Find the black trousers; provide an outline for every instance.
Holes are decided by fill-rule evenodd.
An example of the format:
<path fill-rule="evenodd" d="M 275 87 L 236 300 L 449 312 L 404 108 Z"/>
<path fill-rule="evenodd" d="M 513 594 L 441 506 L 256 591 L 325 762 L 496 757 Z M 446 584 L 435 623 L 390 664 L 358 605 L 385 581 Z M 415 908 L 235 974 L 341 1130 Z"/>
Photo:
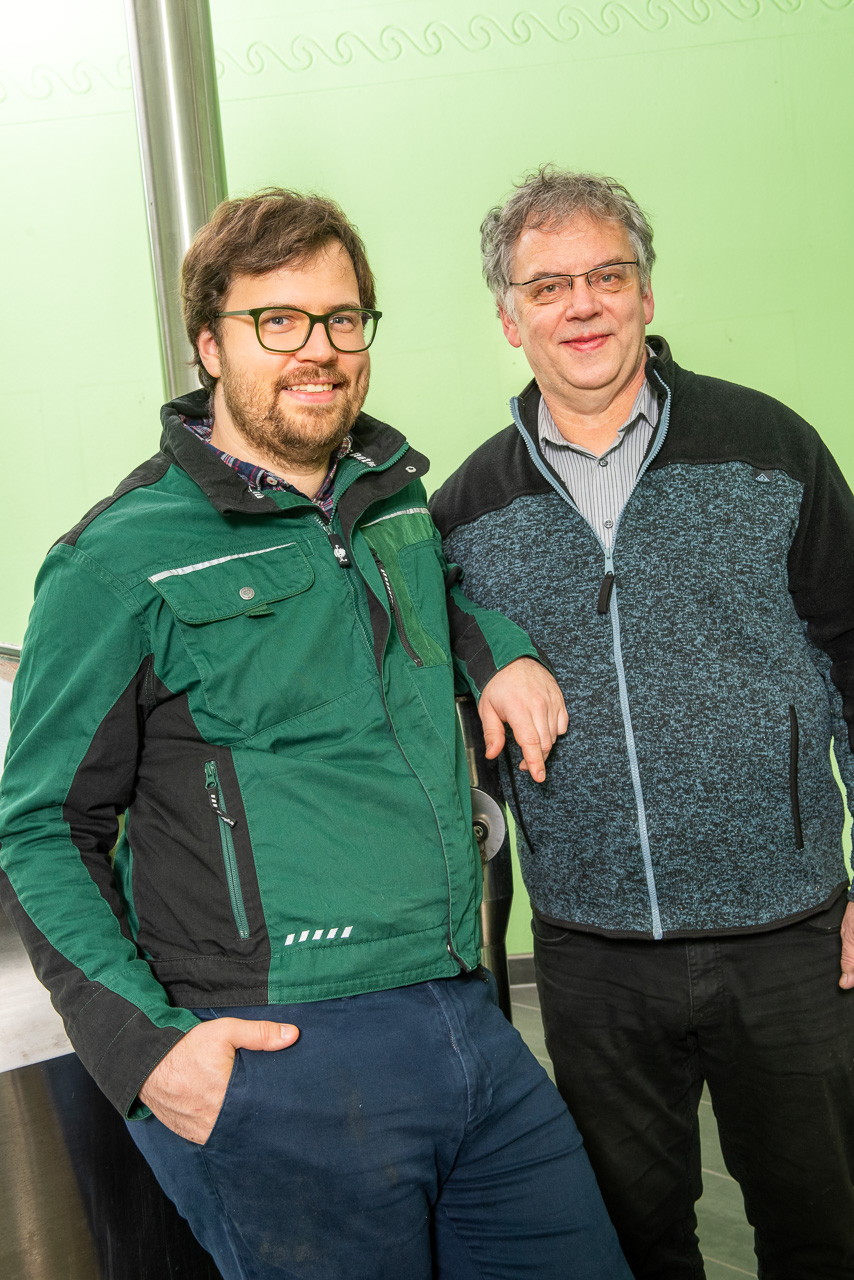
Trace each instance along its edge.
<path fill-rule="evenodd" d="M 534 953 L 547 1047 L 555 1067 L 556 1082 L 579 1127 L 607 1207 L 636 1280 L 696 1280 L 705 1276 L 696 1235 L 695 1203 L 702 1191 L 698 1107 L 704 1080 L 709 1087 L 727 1167 L 742 1189 L 747 1217 L 754 1229 L 760 1280 L 851 1280 L 854 1275 L 854 993 L 839 989 L 842 897 L 832 907 L 795 925 L 764 933 L 657 942 L 609 939 L 534 921 Z"/>

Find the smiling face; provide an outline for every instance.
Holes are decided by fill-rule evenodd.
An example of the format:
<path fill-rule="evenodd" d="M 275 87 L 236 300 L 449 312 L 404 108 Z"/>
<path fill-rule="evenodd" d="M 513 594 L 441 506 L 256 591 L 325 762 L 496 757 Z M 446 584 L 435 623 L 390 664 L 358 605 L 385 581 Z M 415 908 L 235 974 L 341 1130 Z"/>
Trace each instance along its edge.
<path fill-rule="evenodd" d="M 207 328 L 198 338 L 199 354 L 209 374 L 218 379 L 214 395 L 214 432 L 211 442 L 221 447 L 235 434 L 250 445 L 239 455 L 254 462 L 254 454 L 275 464 L 304 466 L 321 463 L 344 440 L 363 404 L 368 389 L 370 366 L 369 352 L 338 352 L 331 346 L 323 326 L 316 324 L 306 345 L 294 353 L 269 352 L 259 344 L 251 316 L 221 318 L 219 343 Z M 312 259 L 299 266 L 280 268 L 260 276 L 236 276 L 223 303 L 222 311 L 246 310 L 264 306 L 290 306 L 316 314 L 360 306 L 359 290 L 352 262 L 341 244 L 334 240 Z"/>
<path fill-rule="evenodd" d="M 515 318 L 499 307 L 505 335 L 513 346 L 522 347 L 547 403 L 574 413 L 603 412 L 643 374 L 645 327 L 653 318 L 652 289 L 641 292 L 636 273 L 629 287 L 613 294 L 593 292 L 584 276 L 574 279 L 569 296 L 556 302 L 546 292 L 514 288 Z M 620 222 L 596 220 L 580 213 L 561 227 L 525 229 L 516 244 L 512 279 L 524 282 L 540 276 L 583 273 L 606 264 L 636 259 L 626 228 Z"/>

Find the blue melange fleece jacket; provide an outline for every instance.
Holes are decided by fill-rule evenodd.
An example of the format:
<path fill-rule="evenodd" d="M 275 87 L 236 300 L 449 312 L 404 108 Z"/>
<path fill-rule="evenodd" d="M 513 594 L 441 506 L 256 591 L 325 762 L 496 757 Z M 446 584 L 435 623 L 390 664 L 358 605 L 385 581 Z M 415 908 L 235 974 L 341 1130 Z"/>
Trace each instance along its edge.
<path fill-rule="evenodd" d="M 661 400 L 660 422 L 608 553 L 537 448 L 538 387 L 532 382 L 512 405 L 514 424 L 481 446 L 435 495 L 431 507 L 448 559 L 462 566 L 469 598 L 508 615 L 530 633 L 554 667 L 569 706 L 570 730 L 553 751 L 543 787 L 515 771 L 517 797 L 508 797 L 526 837 L 519 845 L 523 872 L 535 910 L 549 921 L 619 936 L 665 937 L 769 928 L 809 914 L 835 898 L 848 883 L 841 847 L 843 805 L 828 756 L 832 738 L 845 785 L 854 785 L 854 497 L 816 431 L 786 407 L 761 393 L 682 370 L 661 338 L 652 338 L 646 374 Z"/>

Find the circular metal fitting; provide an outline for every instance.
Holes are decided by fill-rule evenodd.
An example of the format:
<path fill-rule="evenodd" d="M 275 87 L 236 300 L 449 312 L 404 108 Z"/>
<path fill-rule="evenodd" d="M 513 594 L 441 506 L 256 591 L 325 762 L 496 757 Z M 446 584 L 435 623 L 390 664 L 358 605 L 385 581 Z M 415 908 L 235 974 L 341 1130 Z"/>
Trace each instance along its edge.
<path fill-rule="evenodd" d="M 500 849 L 506 835 L 506 822 L 501 808 L 491 795 L 479 788 L 472 787 L 471 791 L 473 831 L 480 847 L 483 860 L 488 862 Z"/>

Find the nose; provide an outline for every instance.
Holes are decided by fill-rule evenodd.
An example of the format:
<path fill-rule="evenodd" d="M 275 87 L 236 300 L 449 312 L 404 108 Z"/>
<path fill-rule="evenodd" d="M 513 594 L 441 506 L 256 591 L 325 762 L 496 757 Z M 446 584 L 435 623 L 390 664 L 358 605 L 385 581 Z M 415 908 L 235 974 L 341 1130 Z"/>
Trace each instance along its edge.
<path fill-rule="evenodd" d="M 317 364 L 334 363 L 337 358 L 337 352 L 330 342 L 323 324 L 315 321 L 305 345 L 293 354 L 299 359 L 303 361 Z"/>
<path fill-rule="evenodd" d="M 599 313 L 602 307 L 601 296 L 592 289 L 586 277 L 582 275 L 573 279 L 573 286 L 568 299 L 565 316 L 569 319 L 587 319 Z"/>

